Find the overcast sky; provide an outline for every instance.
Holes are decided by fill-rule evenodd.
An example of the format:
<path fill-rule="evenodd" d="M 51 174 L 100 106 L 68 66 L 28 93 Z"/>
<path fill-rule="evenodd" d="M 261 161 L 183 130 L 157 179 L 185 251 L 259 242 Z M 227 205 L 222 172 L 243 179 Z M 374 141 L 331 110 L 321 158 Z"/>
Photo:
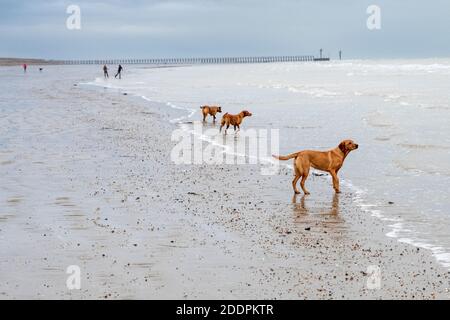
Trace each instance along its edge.
<path fill-rule="evenodd" d="M 168 57 L 318 54 L 318 49 L 323 48 L 326 55 L 336 56 L 341 48 L 345 57 L 352 58 L 450 57 L 450 0 L 235 0 L 70 0 L 0 0 L 0 57 L 28 57 L 61 59 L 112 58 L 132 57 L 137 58 Z M 81 30 L 70 30 L 66 29 L 67 8 L 71 3 L 81 7 Z M 366 27 L 367 14 L 366 10 L 371 3 L 381 7 L 381 30 L 371 30 Z"/>

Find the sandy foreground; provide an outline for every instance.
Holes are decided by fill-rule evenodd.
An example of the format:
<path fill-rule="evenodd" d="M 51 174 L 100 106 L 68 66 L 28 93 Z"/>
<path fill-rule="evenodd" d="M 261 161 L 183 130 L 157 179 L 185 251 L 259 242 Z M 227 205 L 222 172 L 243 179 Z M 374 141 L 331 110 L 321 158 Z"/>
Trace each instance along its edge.
<path fill-rule="evenodd" d="M 0 118 L 4 130 L 16 130 L 17 134 L 0 154 L 0 299 L 30 298 L 35 299 L 283 299 L 424 299 L 450 298 L 450 272 L 436 263 L 428 251 L 399 243 L 385 236 L 387 229 L 380 221 L 359 210 L 353 203 L 353 194 L 344 187 L 342 195 L 334 195 L 327 177 L 311 177 L 308 183 L 312 196 L 293 198 L 290 183 L 293 173 L 287 169 L 274 176 L 262 176 L 258 165 L 174 165 L 169 155 L 175 143 L 171 141 L 172 131 L 178 127 L 169 123 L 159 106 L 115 91 L 74 86 L 75 78 L 35 88 L 28 98 L 35 106 L 20 113 Z M 68 290 L 66 268 L 75 264 L 81 268 L 81 290 Z M 378 289 L 368 286 L 369 270 L 374 266 L 380 269 L 381 281 Z"/>

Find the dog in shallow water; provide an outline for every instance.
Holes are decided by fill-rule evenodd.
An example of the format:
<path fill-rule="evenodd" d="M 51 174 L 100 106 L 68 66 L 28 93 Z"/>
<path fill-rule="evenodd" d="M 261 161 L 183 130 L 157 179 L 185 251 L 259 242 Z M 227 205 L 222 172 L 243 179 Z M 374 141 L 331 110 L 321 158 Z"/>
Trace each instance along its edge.
<path fill-rule="evenodd" d="M 352 151 L 358 149 L 358 144 L 351 140 L 344 140 L 334 149 L 327 151 L 316 151 L 308 150 L 302 151 L 285 156 L 279 156 L 273 155 L 274 158 L 281 160 L 288 160 L 294 158 L 294 166 L 295 176 L 292 184 L 295 194 L 300 194 L 296 186 L 299 179 L 302 178 L 300 184 L 303 191 L 306 195 L 310 194 L 305 187 L 305 183 L 311 167 L 315 168 L 315 169 L 327 172 L 332 176 L 333 183 L 333 187 L 336 193 L 340 193 L 339 184 L 339 180 L 337 174 L 341 168 L 347 155 Z"/>
<path fill-rule="evenodd" d="M 220 106 L 201 106 L 200 108 L 202 111 L 203 118 L 203 122 L 205 122 L 208 115 L 212 116 L 213 118 L 213 122 L 217 121 L 216 120 L 216 115 L 217 113 L 221 113 L 222 111 Z"/>
<path fill-rule="evenodd" d="M 227 113 L 224 114 L 221 120 L 221 124 L 220 131 L 221 132 L 223 127 L 226 125 L 225 134 L 227 134 L 227 129 L 231 126 L 229 125 L 233 125 L 235 133 L 239 131 L 240 131 L 240 126 L 244 118 L 252 116 L 252 115 L 253 114 L 246 110 L 240 112 L 240 113 L 236 115 L 232 115 Z M 236 128 L 238 129 L 236 132 Z"/>

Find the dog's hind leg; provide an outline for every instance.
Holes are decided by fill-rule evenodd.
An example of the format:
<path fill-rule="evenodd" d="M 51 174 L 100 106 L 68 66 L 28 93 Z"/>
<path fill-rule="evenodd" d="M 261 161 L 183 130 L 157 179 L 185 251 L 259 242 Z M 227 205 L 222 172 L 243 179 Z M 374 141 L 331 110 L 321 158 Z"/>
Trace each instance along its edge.
<path fill-rule="evenodd" d="M 305 187 L 305 183 L 308 177 L 310 168 L 309 166 L 309 162 L 308 164 L 304 164 L 302 163 L 303 166 L 302 179 L 300 183 L 302 189 L 305 194 L 305 195 L 309 195 L 310 193 Z"/>
<path fill-rule="evenodd" d="M 295 175 L 294 180 L 293 178 L 292 184 L 294 191 L 295 194 L 300 194 L 300 193 L 297 188 L 297 183 L 301 176 L 299 175 Z"/>
<path fill-rule="evenodd" d="M 225 126 L 226 122 L 222 117 L 221 124 L 219 131 L 221 133 L 224 126 Z M 226 135 L 226 132 L 225 133 Z"/>
<path fill-rule="evenodd" d="M 292 182 L 292 184 L 294 191 L 295 194 L 300 194 L 299 190 L 297 188 L 297 183 L 298 181 L 301 177 L 302 176 L 302 172 L 298 170 L 297 166 L 295 164 L 295 160 L 294 162 L 294 166 L 295 176 Z"/>
<path fill-rule="evenodd" d="M 227 133 L 228 128 L 229 130 L 230 124 L 228 123 L 225 130 L 225 136 Z"/>

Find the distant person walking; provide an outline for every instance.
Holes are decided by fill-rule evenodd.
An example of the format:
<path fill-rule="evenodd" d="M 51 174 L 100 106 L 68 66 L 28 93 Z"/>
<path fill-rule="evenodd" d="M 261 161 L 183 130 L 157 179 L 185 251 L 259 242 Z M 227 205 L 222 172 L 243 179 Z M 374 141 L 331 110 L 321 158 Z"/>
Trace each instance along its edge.
<path fill-rule="evenodd" d="M 116 79 L 118 75 L 120 80 L 121 78 L 121 74 L 123 70 L 123 68 L 119 63 L 117 74 L 115 76 Z"/>
<path fill-rule="evenodd" d="M 105 64 L 103 68 L 104 74 L 104 78 L 106 78 L 104 79 L 109 78 L 108 69 L 108 68 Z"/>
<path fill-rule="evenodd" d="M 27 64 L 23 64 L 23 69 L 25 74 L 27 70 Z"/>

